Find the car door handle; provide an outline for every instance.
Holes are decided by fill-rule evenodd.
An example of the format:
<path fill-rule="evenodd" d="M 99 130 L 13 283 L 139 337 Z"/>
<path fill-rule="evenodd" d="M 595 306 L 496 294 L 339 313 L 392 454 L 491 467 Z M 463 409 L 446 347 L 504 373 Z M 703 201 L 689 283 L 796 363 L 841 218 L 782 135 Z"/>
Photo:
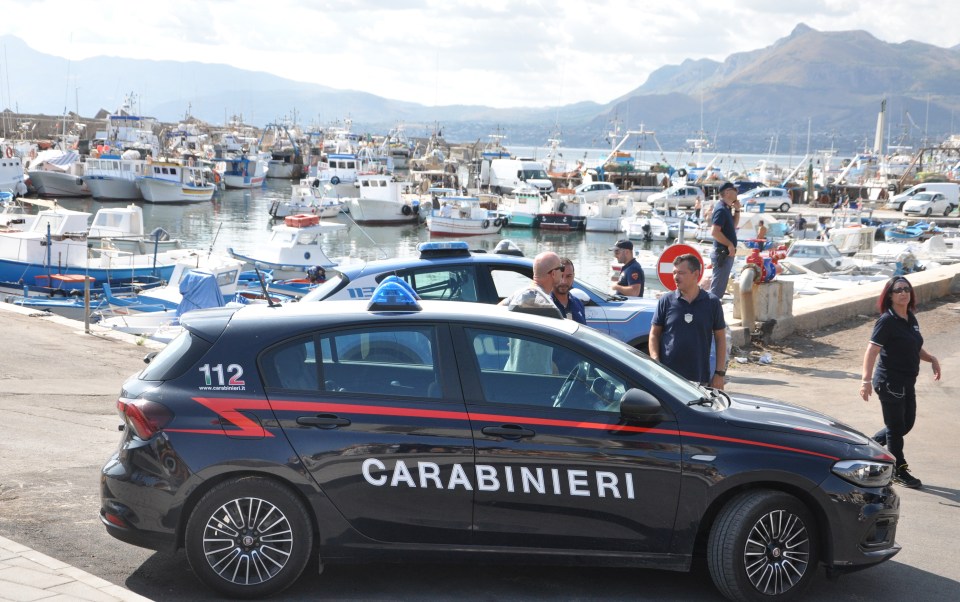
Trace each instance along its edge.
<path fill-rule="evenodd" d="M 343 426 L 350 426 L 351 420 L 344 418 L 340 418 L 335 415 L 327 414 L 312 416 L 302 416 L 297 418 L 296 423 L 303 426 L 314 426 L 324 428 L 333 428 Z"/>
<path fill-rule="evenodd" d="M 481 431 L 484 434 L 490 436 L 498 436 L 509 439 L 518 439 L 524 437 L 534 437 L 535 431 L 515 425 L 503 425 L 501 426 L 491 426 L 483 427 Z"/>

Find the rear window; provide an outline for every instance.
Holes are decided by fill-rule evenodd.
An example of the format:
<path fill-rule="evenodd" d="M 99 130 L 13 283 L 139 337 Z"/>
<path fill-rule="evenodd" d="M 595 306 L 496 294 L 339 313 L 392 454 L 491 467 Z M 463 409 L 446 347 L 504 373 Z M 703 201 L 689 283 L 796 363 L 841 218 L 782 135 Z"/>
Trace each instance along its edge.
<path fill-rule="evenodd" d="M 150 362 L 138 377 L 142 380 L 155 381 L 163 381 L 177 378 L 198 361 L 212 345 L 210 343 L 185 330 L 182 334 L 169 343 L 165 348 L 152 358 Z"/>

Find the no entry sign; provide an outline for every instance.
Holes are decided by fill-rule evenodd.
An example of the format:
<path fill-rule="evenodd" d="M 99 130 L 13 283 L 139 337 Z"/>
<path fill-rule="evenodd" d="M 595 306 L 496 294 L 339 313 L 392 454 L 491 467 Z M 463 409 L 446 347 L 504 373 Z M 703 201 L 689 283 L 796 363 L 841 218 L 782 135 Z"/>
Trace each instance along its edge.
<path fill-rule="evenodd" d="M 676 290 L 676 283 L 673 276 L 673 261 L 678 257 L 685 254 L 692 254 L 701 262 L 701 278 L 702 274 L 703 259 L 701 255 L 694 247 L 684 244 L 674 244 L 664 250 L 658 260 L 658 267 L 657 272 L 660 282 L 669 290 Z"/>

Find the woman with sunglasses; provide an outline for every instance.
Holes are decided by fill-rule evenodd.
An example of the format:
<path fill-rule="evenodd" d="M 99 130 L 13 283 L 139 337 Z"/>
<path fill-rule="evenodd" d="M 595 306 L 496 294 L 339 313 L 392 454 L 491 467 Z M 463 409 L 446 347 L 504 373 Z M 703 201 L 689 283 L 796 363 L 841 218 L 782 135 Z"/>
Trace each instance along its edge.
<path fill-rule="evenodd" d="M 881 403 L 885 427 L 873 437 L 877 442 L 886 446 L 895 459 L 894 481 L 910 488 L 921 488 L 922 482 L 910 473 L 904 454 L 904 438 L 914 425 L 916 417 L 916 402 L 915 385 L 921 361 L 931 362 L 935 381 L 941 379 L 941 368 L 937 358 L 923 349 L 923 339 L 914 313 L 916 300 L 912 286 L 903 276 L 896 276 L 888 281 L 878 301 L 878 309 L 881 315 L 876 322 L 864 357 L 860 396 L 868 402 L 872 389 L 876 391 Z"/>

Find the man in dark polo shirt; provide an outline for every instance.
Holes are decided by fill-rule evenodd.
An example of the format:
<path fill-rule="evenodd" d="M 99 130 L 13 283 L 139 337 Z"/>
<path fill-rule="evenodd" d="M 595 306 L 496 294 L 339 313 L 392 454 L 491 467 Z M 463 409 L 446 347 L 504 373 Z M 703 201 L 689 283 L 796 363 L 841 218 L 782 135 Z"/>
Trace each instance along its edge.
<path fill-rule="evenodd" d="M 715 206 L 711 219 L 714 244 L 711 255 L 712 275 L 710 290 L 718 299 L 722 299 L 726 289 L 736 254 L 737 238 L 736 230 L 739 223 L 741 206 L 737 196 L 737 189 L 731 182 L 725 182 L 719 189 L 720 200 Z"/>
<path fill-rule="evenodd" d="M 726 363 L 725 323 L 721 302 L 717 297 L 699 287 L 702 270 L 700 262 L 695 255 L 685 254 L 675 258 L 673 274 L 678 288 L 661 296 L 654 316 L 648 342 L 649 355 L 689 380 L 719 389 L 723 389 Z M 710 366 L 711 336 L 716 348 L 716 370 L 711 373 Z"/>
<path fill-rule="evenodd" d="M 621 239 L 616 242 L 614 246 L 610 248 L 618 262 L 622 264 L 619 281 L 610 288 L 613 293 L 631 297 L 642 297 L 644 293 L 645 277 L 642 269 L 633 254 L 634 246 L 629 239 Z"/>

